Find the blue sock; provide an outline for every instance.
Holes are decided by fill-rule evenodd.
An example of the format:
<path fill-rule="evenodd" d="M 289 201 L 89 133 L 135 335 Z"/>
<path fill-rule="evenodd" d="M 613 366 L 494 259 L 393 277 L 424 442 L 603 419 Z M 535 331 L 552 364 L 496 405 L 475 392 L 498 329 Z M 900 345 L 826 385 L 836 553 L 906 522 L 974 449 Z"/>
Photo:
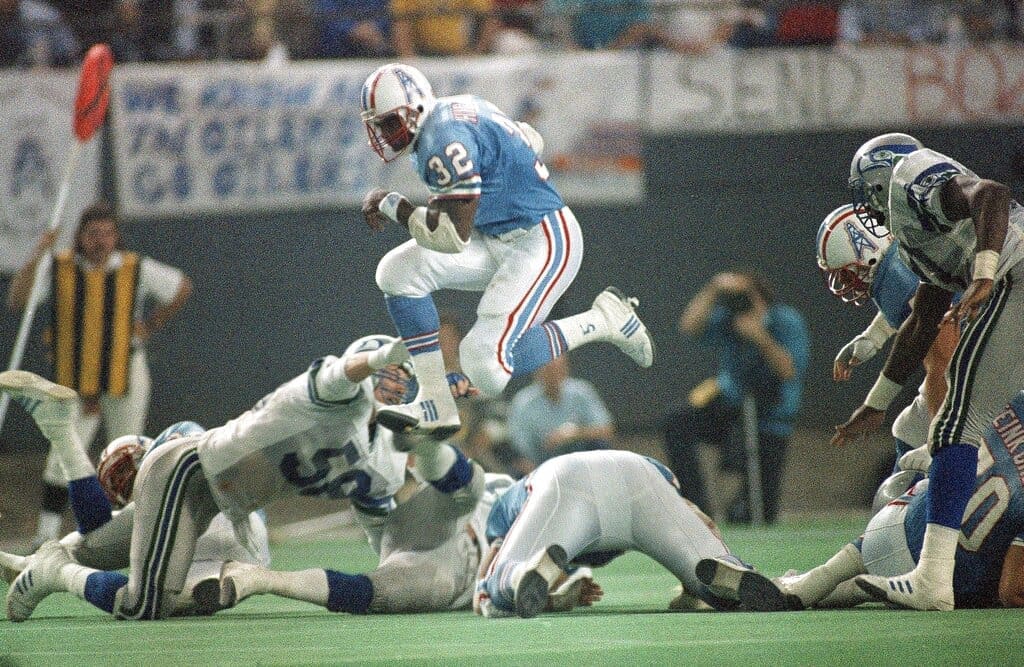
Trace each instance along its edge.
<path fill-rule="evenodd" d="M 68 494 L 71 507 L 77 523 L 78 532 L 84 535 L 91 531 L 96 529 L 110 521 L 112 514 L 111 505 L 96 476 L 91 476 L 70 481 L 68 485 Z"/>
<path fill-rule="evenodd" d="M 432 481 L 429 483 L 442 493 L 451 493 L 460 489 L 467 485 L 471 481 L 473 469 L 465 455 L 457 447 L 452 447 L 456 455 L 456 459 L 445 475 L 440 479 Z"/>
<path fill-rule="evenodd" d="M 955 444 L 940 448 L 933 455 L 929 475 L 930 481 L 928 491 L 927 514 L 927 523 L 934 523 L 959 530 L 961 526 L 964 510 L 975 488 L 978 454 L 978 448 L 965 444 Z"/>
<path fill-rule="evenodd" d="M 84 594 L 86 600 L 95 606 L 109 613 L 113 613 L 114 605 L 117 591 L 128 584 L 128 576 L 118 572 L 99 571 L 89 575 L 86 580 Z"/>
<path fill-rule="evenodd" d="M 530 328 L 517 340 L 511 352 L 513 373 L 511 377 L 520 377 L 531 373 L 567 351 L 568 345 L 558 325 L 552 322 L 546 322 Z"/>
<path fill-rule="evenodd" d="M 345 612 L 361 614 L 367 613 L 373 598 L 373 585 L 370 579 L 364 575 L 351 575 L 331 570 L 325 570 L 329 589 L 327 608 L 333 612 Z"/>
<path fill-rule="evenodd" d="M 416 298 L 397 296 L 387 296 L 384 302 L 399 335 L 405 343 L 411 355 L 415 355 L 439 350 L 438 333 L 440 325 L 439 315 L 432 297 L 428 296 Z"/>
<path fill-rule="evenodd" d="M 483 580 L 480 585 L 496 608 L 509 612 L 514 611 L 514 591 L 511 586 L 511 575 L 517 562 L 505 561 L 496 567 L 490 576 Z M 506 586 L 502 585 L 504 579 Z"/>

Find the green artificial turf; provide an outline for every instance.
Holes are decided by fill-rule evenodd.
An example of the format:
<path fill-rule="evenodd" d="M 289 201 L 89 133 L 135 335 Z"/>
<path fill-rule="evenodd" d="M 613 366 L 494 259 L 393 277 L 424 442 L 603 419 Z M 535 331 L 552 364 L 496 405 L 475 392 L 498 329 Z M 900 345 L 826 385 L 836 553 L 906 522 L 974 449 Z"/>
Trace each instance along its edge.
<path fill-rule="evenodd" d="M 19 624 L 0 622 L 0 665 L 260 665 L 283 664 L 555 664 L 560 665 L 717 664 L 740 665 L 1020 665 L 1024 655 L 1020 639 L 1024 618 L 1015 610 L 958 611 L 946 613 L 896 611 L 877 605 L 852 610 L 795 612 L 775 614 L 693 612 L 676 614 L 665 610 L 675 591 L 673 578 L 651 559 L 631 553 L 596 571 L 606 597 L 598 605 L 566 614 L 550 614 L 531 619 L 481 619 L 468 612 L 389 616 L 354 616 L 332 613 L 304 603 L 261 595 L 213 617 L 176 619 L 156 622 L 118 622 L 65 593 L 45 599 L 29 621 Z M 864 519 L 792 521 L 764 529 L 724 527 L 725 539 L 736 554 L 773 576 L 791 567 L 805 569 L 823 561 L 862 528 Z M 272 550 L 276 569 L 297 569 L 318 565 L 354 572 L 370 569 L 376 561 L 366 544 L 355 541 L 274 544 Z"/>

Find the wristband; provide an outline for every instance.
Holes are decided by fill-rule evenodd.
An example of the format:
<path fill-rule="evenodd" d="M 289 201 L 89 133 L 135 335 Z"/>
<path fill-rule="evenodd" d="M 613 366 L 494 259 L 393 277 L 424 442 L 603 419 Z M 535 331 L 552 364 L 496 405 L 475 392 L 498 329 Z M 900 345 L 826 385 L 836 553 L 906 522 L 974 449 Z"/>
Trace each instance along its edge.
<path fill-rule="evenodd" d="M 884 412 L 902 389 L 902 385 L 896 383 L 888 378 L 883 374 L 879 374 L 878 378 L 866 397 L 863 404 L 871 408 Z"/>
<path fill-rule="evenodd" d="M 975 254 L 972 280 L 978 280 L 982 279 L 989 280 L 994 280 L 1000 256 L 999 252 L 992 250 L 983 250 Z"/>
<path fill-rule="evenodd" d="M 397 209 L 400 203 L 404 198 L 400 193 L 392 191 L 387 194 L 381 201 L 378 206 L 379 212 L 392 221 L 397 223 L 401 222 L 397 218 Z"/>

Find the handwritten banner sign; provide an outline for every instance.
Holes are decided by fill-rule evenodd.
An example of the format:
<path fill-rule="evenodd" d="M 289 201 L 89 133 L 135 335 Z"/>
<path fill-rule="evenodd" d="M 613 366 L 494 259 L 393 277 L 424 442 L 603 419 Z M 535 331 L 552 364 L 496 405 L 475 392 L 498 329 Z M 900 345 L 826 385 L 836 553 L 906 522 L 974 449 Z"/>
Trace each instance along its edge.
<path fill-rule="evenodd" d="M 4 70 L 0 75 L 0 188 L 3 204 L 0 208 L 0 272 L 11 273 L 17 271 L 29 258 L 40 236 L 47 228 L 54 208 L 68 153 L 75 141 L 72 132 L 72 119 L 77 79 L 76 72 L 28 73 Z M 95 138 L 80 153 L 62 218 L 62 234 L 57 246 L 69 246 L 80 212 L 92 202 L 99 192 L 99 140 Z"/>

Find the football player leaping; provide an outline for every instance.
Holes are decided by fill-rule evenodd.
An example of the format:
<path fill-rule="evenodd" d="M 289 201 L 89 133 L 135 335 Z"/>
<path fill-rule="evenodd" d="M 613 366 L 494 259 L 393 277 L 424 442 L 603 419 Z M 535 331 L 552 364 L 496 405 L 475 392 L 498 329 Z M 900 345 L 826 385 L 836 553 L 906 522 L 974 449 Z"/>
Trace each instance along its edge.
<path fill-rule="evenodd" d="M 249 514 L 276 499 L 304 494 L 349 499 L 373 542 L 385 515 L 397 506 L 394 495 L 405 481 L 406 455 L 395 450 L 383 430 L 374 438 L 371 422 L 377 405 L 403 402 L 415 380 L 407 368 L 408 355 L 400 341 L 384 336 L 368 336 L 353 343 L 340 358 L 328 356 L 314 362 L 309 370 L 281 386 L 242 415 L 217 428 L 163 444 L 144 459 L 135 481 L 135 512 L 131 544 L 129 575 L 87 568 L 74 562 L 66 549 L 50 545 L 16 579 L 7 594 L 7 616 L 13 622 L 27 619 L 40 601 L 54 591 L 69 591 L 119 618 L 137 620 L 162 618 L 171 614 L 193 558 L 197 539 L 219 512 L 226 514 L 242 544 L 250 543 Z M 450 445 L 422 438 L 415 445 L 418 469 L 426 481 L 468 509 L 474 507 L 484 481 L 483 471 Z M 66 401 L 30 386 L 21 391 L 23 398 L 38 402 L 35 411 Z M 339 579 L 327 579 L 332 592 Z"/>
<path fill-rule="evenodd" d="M 683 585 L 683 594 L 669 605 L 676 609 L 714 608 L 731 610 L 739 605 L 734 587 L 713 580 L 709 586 L 701 582 L 696 566 L 703 559 L 721 558 L 734 564 L 741 573 L 750 569 L 730 553 L 712 520 L 680 494 L 673 472 L 653 459 L 632 452 L 607 450 L 562 455 L 548 460 L 502 494 L 492 508 L 487 523 L 487 538 L 491 548 L 481 567 L 474 610 L 487 617 L 517 615 L 526 619 L 548 609 L 553 595 L 572 604 L 588 605 L 603 596 L 600 587 L 593 583 L 591 566 L 603 565 L 630 549 L 644 553 L 668 569 Z"/>
<path fill-rule="evenodd" d="M 980 448 L 977 473 L 956 549 L 953 588 L 956 608 L 1024 607 L 1024 486 L 1021 481 L 1024 469 L 1020 452 L 1024 446 L 1024 393 L 1020 393 L 993 421 L 986 431 Z M 825 563 L 803 574 L 792 573 L 773 580 L 774 587 L 761 580 L 757 586 L 739 586 L 738 593 L 746 608 L 755 610 L 772 611 L 818 607 L 847 607 L 875 599 L 856 586 L 856 577 L 864 574 L 897 578 L 913 570 L 921 557 L 932 489 L 927 478 L 884 506 L 869 522 L 862 536 L 846 545 Z M 906 484 L 899 478 L 906 473 L 896 473 L 880 487 L 879 496 L 890 492 L 890 480 L 896 483 L 896 496 Z M 721 569 L 736 570 L 733 563 L 727 561 L 714 564 Z"/>
<path fill-rule="evenodd" d="M 483 395 L 499 395 L 512 377 L 525 376 L 564 352 L 593 341 L 612 342 L 643 368 L 652 365 L 654 353 L 651 337 L 634 311 L 637 302 L 611 287 L 596 296 L 591 310 L 557 321 L 544 321 L 580 269 L 583 247 L 579 223 L 548 180 L 548 171 L 540 157 L 544 141 L 530 125 L 513 121 L 488 101 L 470 95 L 436 98 L 424 75 L 409 65 L 387 64 L 370 75 L 362 88 L 361 107 L 371 146 L 385 162 L 410 153 L 416 172 L 433 195 L 427 205 L 416 207 L 400 194 L 377 189 L 366 194 L 362 210 L 369 228 L 379 231 L 388 220 L 405 226 L 413 238 L 387 253 L 377 265 L 376 277 L 393 322 L 413 358 L 421 394 L 411 404 L 382 408 L 377 419 L 393 430 L 417 429 L 443 437 L 459 429 L 459 416 L 448 387 L 438 340 L 439 316 L 431 293 L 444 288 L 482 292 L 475 323 L 459 345 L 462 369 Z"/>

